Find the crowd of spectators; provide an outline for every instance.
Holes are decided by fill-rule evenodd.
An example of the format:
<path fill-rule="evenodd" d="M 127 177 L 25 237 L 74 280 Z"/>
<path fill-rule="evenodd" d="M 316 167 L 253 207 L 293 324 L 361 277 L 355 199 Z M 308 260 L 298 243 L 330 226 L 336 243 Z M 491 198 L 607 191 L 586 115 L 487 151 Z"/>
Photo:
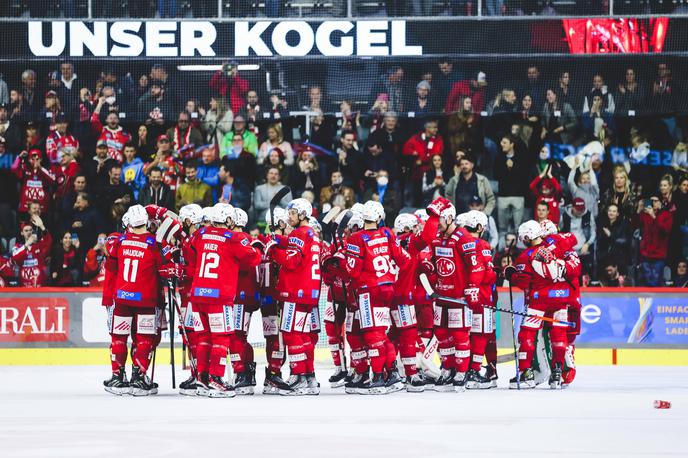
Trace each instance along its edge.
<path fill-rule="evenodd" d="M 309 84 L 305 106 L 295 109 L 308 115 L 290 115 L 290 102 L 284 92 L 255 89 L 232 62 L 201 82 L 212 94 L 205 100 L 182 96 L 194 90 L 181 85 L 172 71 L 157 63 L 137 79 L 106 66 L 91 80 L 78 76 L 73 64 L 65 61 L 45 79 L 29 68 L 16 75 L 16 86 L 0 80 L 0 273 L 6 283 L 25 285 L 97 285 L 102 279 L 103 241 L 107 233 L 117 230 L 123 213 L 133 203 L 154 204 L 176 211 L 185 204 L 227 202 L 248 211 L 251 229 L 261 230 L 269 200 L 284 185 L 291 186 L 292 196 L 309 198 L 320 216 L 334 205 L 347 209 L 357 202 L 373 199 L 382 202 L 390 226 L 399 212 L 422 207 L 441 194 L 451 200 L 460 212 L 478 208 L 491 218 L 484 236 L 495 250 L 498 263 L 510 263 L 519 247 L 514 235 L 520 223 L 529 218 L 553 220 L 564 231 L 575 233 L 584 267 L 583 284 L 644 285 L 685 284 L 688 223 L 688 149 L 684 141 L 688 124 L 682 110 L 683 90 L 667 62 L 658 63 L 653 80 L 641 83 L 634 68 L 628 68 L 613 86 L 605 81 L 615 75 L 596 74 L 585 89 L 564 69 L 554 81 L 544 79 L 537 65 L 530 65 L 508 85 L 491 88 L 486 72 L 469 73 L 446 59 L 415 71 L 399 66 L 390 66 L 373 86 L 367 103 L 331 99 L 323 84 Z M 654 162 L 654 150 L 673 151 L 670 158 Z M 324 108 L 337 105 L 336 113 Z M 616 154 L 625 147 L 630 154 Z"/>
<path fill-rule="evenodd" d="M 351 0 L 350 10 L 346 0 L 317 0 L 296 2 L 280 0 L 264 0 L 260 2 L 245 0 L 221 2 L 221 16 L 246 17 L 262 16 L 275 17 L 303 15 L 306 7 L 306 14 L 319 17 L 336 16 L 346 16 L 349 11 L 352 15 L 423 16 L 449 15 L 454 16 L 511 16 L 600 15 L 619 14 L 687 14 L 688 4 L 685 0 L 617 0 L 612 11 L 608 0 L 388 0 L 371 1 L 367 0 Z M 137 18 L 218 18 L 218 0 L 126 0 L 115 2 L 92 0 L 90 9 L 88 0 L 5 0 L 0 8 L 0 16 L 25 16 L 37 18 L 53 17 L 82 18 L 90 14 L 96 18 L 128 17 Z"/>

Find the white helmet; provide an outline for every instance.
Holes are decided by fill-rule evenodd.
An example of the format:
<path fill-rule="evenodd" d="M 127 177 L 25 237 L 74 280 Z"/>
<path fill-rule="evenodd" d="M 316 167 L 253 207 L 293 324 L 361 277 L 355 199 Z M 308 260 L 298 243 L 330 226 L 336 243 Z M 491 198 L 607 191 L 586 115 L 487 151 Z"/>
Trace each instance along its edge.
<path fill-rule="evenodd" d="M 364 221 L 362 215 L 359 213 L 353 213 L 353 215 L 349 221 L 348 223 L 348 227 L 351 231 L 354 227 L 358 227 L 360 229 L 364 227 Z"/>
<path fill-rule="evenodd" d="M 456 208 L 452 205 L 451 205 L 446 208 L 440 213 L 440 218 L 444 218 L 446 222 L 450 217 L 452 221 L 456 219 Z"/>
<path fill-rule="evenodd" d="M 546 219 L 542 221 L 541 220 L 540 225 L 543 230 L 543 236 L 552 235 L 558 233 L 558 229 L 556 225 L 550 220 Z"/>
<path fill-rule="evenodd" d="M 210 216 L 210 221 L 215 223 L 222 224 L 229 224 L 226 220 L 231 219 L 233 224 L 235 219 L 235 215 L 234 208 L 229 204 L 223 203 L 219 203 L 214 205 L 213 210 Z"/>
<path fill-rule="evenodd" d="M 211 217 L 214 211 L 214 207 L 203 207 L 202 210 L 202 222 L 208 222 L 213 221 Z"/>
<path fill-rule="evenodd" d="M 129 227 L 129 215 L 126 211 L 122 217 L 122 224 L 125 229 Z"/>
<path fill-rule="evenodd" d="M 311 216 L 310 218 L 309 216 L 309 227 L 314 230 L 318 234 L 322 232 L 322 228 L 320 222 L 315 217 Z"/>
<path fill-rule="evenodd" d="M 287 224 L 288 217 L 287 211 L 279 207 L 275 207 L 274 212 L 275 220 L 275 224 L 279 225 L 280 222 Z M 266 212 L 265 219 L 267 225 L 270 226 L 272 225 L 271 214 L 269 208 Z"/>
<path fill-rule="evenodd" d="M 425 209 L 419 209 L 414 212 L 414 216 L 420 220 L 421 222 L 425 222 L 429 219 L 429 215 Z"/>
<path fill-rule="evenodd" d="M 543 236 L 543 231 L 539 223 L 533 220 L 529 220 L 519 226 L 518 231 L 518 236 L 520 241 L 526 245 L 529 246 L 531 241 Z"/>
<path fill-rule="evenodd" d="M 472 210 L 458 217 L 464 216 L 464 222 L 466 227 L 477 228 L 479 224 L 483 229 L 487 229 L 488 220 L 486 214 L 480 211 L 476 210 Z"/>
<path fill-rule="evenodd" d="M 362 210 L 361 215 L 364 221 L 375 222 L 379 221 L 380 219 L 384 219 L 385 214 L 381 204 L 375 201 L 367 201 L 363 206 Z"/>
<path fill-rule="evenodd" d="M 203 218 L 203 209 L 197 204 L 189 204 L 182 207 L 179 212 L 179 217 L 182 223 L 188 218 L 192 224 L 198 224 L 202 222 Z"/>
<path fill-rule="evenodd" d="M 298 215 L 301 216 L 303 215 L 306 219 L 312 216 L 312 205 L 307 199 L 303 198 L 298 198 L 291 201 L 287 206 L 287 211 L 294 209 L 296 210 Z"/>
<path fill-rule="evenodd" d="M 363 204 L 362 204 L 358 202 L 354 203 L 350 210 L 354 213 L 358 213 L 361 214 L 363 210 Z"/>
<path fill-rule="evenodd" d="M 457 226 L 462 227 L 466 226 L 467 222 L 467 212 L 465 212 L 457 215 L 455 221 Z"/>
<path fill-rule="evenodd" d="M 414 215 L 407 213 L 402 213 L 397 216 L 394 222 L 394 229 L 397 233 L 401 233 L 407 230 L 413 230 L 418 224 L 418 219 Z"/>
<path fill-rule="evenodd" d="M 234 212 L 235 214 L 233 220 L 234 218 L 235 225 L 242 228 L 246 226 L 248 222 L 248 216 L 246 212 L 242 209 L 237 207 L 234 207 Z"/>
<path fill-rule="evenodd" d="M 132 205 L 127 211 L 125 215 L 128 214 L 129 216 L 127 217 L 128 223 L 131 227 L 139 227 L 147 224 L 148 220 L 148 214 L 143 206 L 139 205 Z"/>

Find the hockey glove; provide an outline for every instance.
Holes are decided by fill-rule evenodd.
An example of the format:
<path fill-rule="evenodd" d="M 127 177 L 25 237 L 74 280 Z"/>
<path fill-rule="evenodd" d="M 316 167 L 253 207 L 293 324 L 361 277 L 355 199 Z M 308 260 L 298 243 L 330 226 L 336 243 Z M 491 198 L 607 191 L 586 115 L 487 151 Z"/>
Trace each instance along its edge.
<path fill-rule="evenodd" d="M 427 213 L 430 215 L 439 217 L 442 211 L 448 208 L 452 205 L 450 201 L 443 197 L 439 197 L 433 201 L 426 209 Z"/>
<path fill-rule="evenodd" d="M 158 268 L 158 272 L 160 276 L 165 279 L 170 279 L 175 278 L 182 279 L 184 275 L 184 269 L 180 264 L 176 263 L 168 263 L 163 265 Z"/>
<path fill-rule="evenodd" d="M 503 273 L 504 278 L 510 281 L 511 281 L 512 275 L 516 273 L 516 268 L 513 266 L 509 265 L 504 268 Z"/>

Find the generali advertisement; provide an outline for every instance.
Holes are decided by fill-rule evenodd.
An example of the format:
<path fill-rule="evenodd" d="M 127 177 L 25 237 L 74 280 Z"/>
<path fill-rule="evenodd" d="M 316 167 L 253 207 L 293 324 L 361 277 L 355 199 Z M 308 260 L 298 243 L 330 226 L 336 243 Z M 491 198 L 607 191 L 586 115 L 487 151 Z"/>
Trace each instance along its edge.
<path fill-rule="evenodd" d="M 69 339 L 69 316 L 70 310 L 69 301 L 64 298 L 34 298 L 29 297 L 25 298 L 0 298 L 0 342 L 63 342 Z"/>

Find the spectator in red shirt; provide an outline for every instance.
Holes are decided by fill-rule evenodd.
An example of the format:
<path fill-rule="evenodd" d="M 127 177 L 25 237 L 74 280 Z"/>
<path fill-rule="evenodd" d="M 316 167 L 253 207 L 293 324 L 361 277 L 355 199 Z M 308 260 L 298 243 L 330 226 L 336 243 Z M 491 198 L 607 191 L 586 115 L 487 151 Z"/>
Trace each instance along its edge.
<path fill-rule="evenodd" d="M 79 151 L 79 142 L 75 137 L 68 133 L 68 120 L 65 113 L 58 113 L 55 119 L 55 130 L 51 131 L 46 140 L 46 153 L 51 164 L 55 164 L 59 162 L 58 155 L 58 151 L 63 148 L 68 148 L 75 151 Z"/>
<path fill-rule="evenodd" d="M 60 244 L 54 245 L 51 255 L 50 267 L 52 284 L 56 286 L 77 286 L 80 276 L 79 267 L 81 260 L 78 253 L 79 243 L 79 239 L 72 239 L 70 232 L 64 232 Z"/>
<path fill-rule="evenodd" d="M 438 135 L 438 122 L 435 120 L 429 120 L 425 122 L 423 131 L 413 136 L 404 144 L 403 151 L 403 155 L 413 157 L 414 163 L 412 170 L 414 180 L 420 180 L 425 173 L 431 168 L 431 160 L 434 155 L 442 155 L 444 148 L 442 137 Z"/>
<path fill-rule="evenodd" d="M 451 113 L 461 111 L 462 107 L 461 105 L 462 101 L 465 97 L 469 97 L 472 102 L 473 113 L 481 113 L 485 108 L 485 104 L 487 88 L 487 82 L 485 73 L 481 71 L 477 75 L 475 80 L 467 80 L 459 81 L 452 86 L 444 108 L 444 113 Z"/>
<path fill-rule="evenodd" d="M 77 151 L 71 147 L 62 147 L 57 153 L 58 163 L 53 165 L 51 168 L 51 172 L 55 177 L 57 188 L 54 196 L 56 200 L 61 200 L 66 193 L 73 188 L 75 177 L 81 173 L 81 169 L 74 156 Z"/>
<path fill-rule="evenodd" d="M 102 124 L 100 118 L 100 112 L 106 100 L 104 96 L 100 97 L 97 105 L 91 117 L 91 123 L 93 131 L 98 137 L 97 141 L 104 141 L 108 147 L 108 156 L 122 164 L 123 159 L 123 153 L 124 145 L 131 140 L 131 135 L 125 131 L 120 125 L 119 115 L 114 111 L 109 113 L 106 118 L 106 125 Z"/>
<path fill-rule="evenodd" d="M 12 169 L 20 181 L 20 200 L 18 208 L 18 212 L 23 213 L 27 211 L 29 202 L 36 201 L 40 203 L 43 213 L 48 210 L 50 199 L 49 187 L 55 184 L 56 180 L 54 175 L 42 166 L 41 162 L 42 152 L 37 149 L 33 149 L 28 153 L 24 150 L 15 160 Z"/>
<path fill-rule="evenodd" d="M 560 220 L 560 201 L 562 194 L 562 188 L 557 179 L 553 178 L 550 164 L 535 178 L 530 182 L 530 190 L 532 194 L 536 199 L 536 205 L 535 218 L 538 219 L 538 213 L 537 208 L 539 204 L 544 203 L 549 209 L 549 218 L 554 224 L 558 225 Z"/>
<path fill-rule="evenodd" d="M 105 233 L 99 233 L 96 244 L 87 251 L 83 271 L 83 279 L 89 281 L 89 286 L 102 286 L 105 279 L 105 266 L 106 254 L 104 246 L 106 242 L 107 236 Z"/>
<path fill-rule="evenodd" d="M 217 71 L 212 77 L 209 84 L 210 88 L 224 97 L 228 97 L 230 106 L 233 112 L 237 113 L 243 108 L 245 95 L 249 90 L 249 82 L 238 75 L 238 65 L 234 60 L 223 64 L 222 69 Z"/>
<path fill-rule="evenodd" d="M 652 194 L 649 200 L 651 205 L 647 206 L 641 199 L 638 206 L 639 224 L 641 232 L 640 253 L 642 258 L 641 263 L 641 273 L 646 286 L 656 287 L 660 286 L 667 255 L 669 238 L 673 221 L 673 215 L 662 203 L 658 195 Z"/>
<path fill-rule="evenodd" d="M 20 285 L 24 287 L 37 287 L 46 285 L 47 271 L 47 261 L 52 243 L 52 237 L 46 230 L 40 239 L 29 223 L 24 223 L 21 228 L 21 234 L 16 243 L 12 251 L 12 260 L 19 266 L 20 278 Z"/>

